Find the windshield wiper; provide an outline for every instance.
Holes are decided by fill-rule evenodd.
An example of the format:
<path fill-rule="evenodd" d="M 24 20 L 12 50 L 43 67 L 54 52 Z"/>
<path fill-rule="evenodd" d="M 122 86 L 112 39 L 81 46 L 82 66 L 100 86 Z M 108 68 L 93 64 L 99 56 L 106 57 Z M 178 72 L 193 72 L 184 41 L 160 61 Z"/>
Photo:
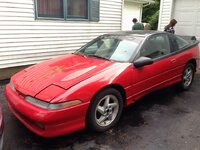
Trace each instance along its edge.
<path fill-rule="evenodd" d="M 99 55 L 93 54 L 89 54 L 86 56 L 90 57 L 94 57 L 106 60 L 110 60 L 110 59 L 103 57 Z"/>

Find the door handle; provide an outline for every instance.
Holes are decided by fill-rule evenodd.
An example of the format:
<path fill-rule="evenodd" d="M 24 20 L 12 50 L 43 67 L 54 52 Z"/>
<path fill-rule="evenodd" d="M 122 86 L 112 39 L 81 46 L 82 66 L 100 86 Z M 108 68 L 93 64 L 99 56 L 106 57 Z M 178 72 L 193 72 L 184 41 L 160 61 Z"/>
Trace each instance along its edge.
<path fill-rule="evenodd" d="M 174 59 L 169 60 L 173 63 L 177 62 L 176 61 L 175 57 Z"/>

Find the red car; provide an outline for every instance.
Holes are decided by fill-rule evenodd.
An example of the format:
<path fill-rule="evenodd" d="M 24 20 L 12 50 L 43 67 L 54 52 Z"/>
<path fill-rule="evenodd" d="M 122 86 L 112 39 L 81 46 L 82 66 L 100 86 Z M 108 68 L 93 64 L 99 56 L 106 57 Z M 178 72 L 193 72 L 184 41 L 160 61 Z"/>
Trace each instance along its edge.
<path fill-rule="evenodd" d="M 3 150 L 4 138 L 4 122 L 3 111 L 1 105 L 0 106 L 0 150 Z"/>
<path fill-rule="evenodd" d="M 11 78 L 10 83 L 6 86 L 5 93 L 10 111 L 29 129 L 40 136 L 47 137 L 53 137 L 74 132 L 87 126 L 95 131 L 102 132 L 114 126 L 118 121 L 121 115 L 123 108 L 138 100 L 143 96 L 151 92 L 179 82 L 183 89 L 189 89 L 192 83 L 196 69 L 198 66 L 199 56 L 198 41 L 194 40 L 187 40 L 169 33 L 154 31 L 134 31 L 132 32 L 121 32 L 103 35 L 93 40 L 72 54 L 67 55 L 40 63 L 23 70 L 16 74 Z"/>

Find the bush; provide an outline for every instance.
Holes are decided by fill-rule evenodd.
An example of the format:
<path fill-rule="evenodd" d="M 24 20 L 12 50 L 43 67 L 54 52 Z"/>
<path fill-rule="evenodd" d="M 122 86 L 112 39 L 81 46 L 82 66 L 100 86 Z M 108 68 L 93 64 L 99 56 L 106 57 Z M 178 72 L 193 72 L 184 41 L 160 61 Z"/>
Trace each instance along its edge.
<path fill-rule="evenodd" d="M 151 29 L 153 30 L 157 30 L 158 22 L 159 14 L 160 0 L 155 0 L 155 3 L 153 3 L 148 6 L 143 8 L 142 22 L 149 23 L 151 25 Z"/>
<path fill-rule="evenodd" d="M 157 12 L 150 17 L 150 21 L 149 22 L 151 26 L 151 30 L 157 30 L 158 26 L 159 13 L 159 9 Z"/>

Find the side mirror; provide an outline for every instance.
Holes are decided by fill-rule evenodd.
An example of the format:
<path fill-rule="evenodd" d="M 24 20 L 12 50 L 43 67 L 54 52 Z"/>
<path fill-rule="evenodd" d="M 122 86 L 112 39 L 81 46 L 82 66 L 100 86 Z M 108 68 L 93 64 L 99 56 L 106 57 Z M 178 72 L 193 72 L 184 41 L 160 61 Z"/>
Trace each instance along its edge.
<path fill-rule="evenodd" d="M 142 57 L 144 56 L 140 57 L 136 60 L 133 62 L 134 66 L 137 68 L 147 65 L 153 64 L 153 60 L 152 59 L 148 57 Z"/>

